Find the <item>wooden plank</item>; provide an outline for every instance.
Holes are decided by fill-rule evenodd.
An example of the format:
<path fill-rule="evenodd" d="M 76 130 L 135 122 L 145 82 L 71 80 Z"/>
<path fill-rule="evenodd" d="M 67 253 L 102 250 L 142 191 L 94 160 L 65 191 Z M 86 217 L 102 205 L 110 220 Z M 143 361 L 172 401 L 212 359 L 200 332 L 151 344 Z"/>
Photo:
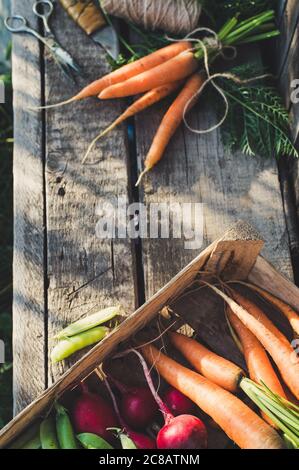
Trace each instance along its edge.
<path fill-rule="evenodd" d="M 138 330 L 144 328 L 149 322 L 153 320 L 163 306 L 168 305 L 176 299 L 193 281 L 199 272 L 203 271 L 209 258 L 215 250 L 217 241 L 208 247 L 156 294 L 121 325 L 110 335 L 97 345 L 84 357 L 60 378 L 56 384 L 44 392 L 35 402 L 30 405 L 0 432 L 0 448 L 6 447 L 27 428 L 35 423 L 49 409 L 54 399 L 73 387 L 90 374 L 99 363 L 108 358 L 111 353 L 119 347 L 124 342 L 133 336 L 135 337 Z M 259 256 L 249 278 L 249 279 L 268 290 L 279 290 L 281 298 L 298 309 L 298 288 L 274 270 L 268 262 Z"/>
<path fill-rule="evenodd" d="M 281 89 L 287 109 L 288 109 L 292 106 L 291 97 L 291 92 L 295 89 L 291 87 L 292 81 L 299 78 L 299 64 L 298 60 L 299 42 L 299 24 L 294 33 L 286 60 L 281 73 L 280 81 L 280 85 Z M 295 117 L 295 121 L 293 118 L 293 131 L 295 138 L 297 137 L 298 127 L 299 123 Z M 299 12 L 299 3 L 298 5 L 298 14 Z"/>
<path fill-rule="evenodd" d="M 203 267 L 210 255 L 217 242 L 215 242 L 201 253 L 187 266 L 180 272 L 166 285 L 149 300 L 145 303 L 108 336 L 75 364 L 34 402 L 32 403 L 24 410 L 11 422 L 6 427 L 0 431 L 0 449 L 6 446 L 18 436 L 20 432 L 31 425 L 42 416 L 49 407 L 53 400 L 72 388 L 81 380 L 85 378 L 103 361 L 115 350 L 132 335 L 133 336 L 156 316 L 163 306 L 167 305 L 183 292 L 184 289 L 192 283 L 196 275 Z"/>
<path fill-rule="evenodd" d="M 280 23 L 285 8 L 288 0 L 279 0 L 277 3 L 276 10 L 276 14 L 278 22 Z"/>
<path fill-rule="evenodd" d="M 271 265 L 268 260 L 260 256 L 257 260 L 255 265 L 250 274 L 248 280 L 260 287 L 265 289 L 276 296 L 283 300 L 293 307 L 299 312 L 299 302 L 298 287 L 294 284 L 289 282 L 289 280 L 283 276 L 278 274 L 274 266 Z"/>
<path fill-rule="evenodd" d="M 217 238 L 235 221 L 240 218 L 254 225 L 266 243 L 263 252 L 279 271 L 292 280 L 292 271 L 287 234 L 276 166 L 275 162 L 261 158 L 252 159 L 239 153 L 234 155 L 224 149 L 219 131 L 198 137 L 181 126 L 171 142 L 161 163 L 146 177 L 140 190 L 140 200 L 148 205 L 154 202 L 202 202 L 204 206 L 204 245 Z M 194 257 L 194 251 L 185 249 L 183 239 L 145 239 L 142 243 L 146 298 L 148 298 L 176 272 Z M 139 170 L 155 133 L 167 104 L 160 104 L 136 118 L 136 130 L 138 161 Z M 192 127 L 206 128 L 216 121 L 210 104 L 203 98 L 196 108 L 190 113 L 189 120 Z"/>
<path fill-rule="evenodd" d="M 292 126 L 292 135 L 293 133 L 295 143 L 298 148 L 299 144 L 299 103 L 296 103 L 291 105 L 290 114 Z"/>
<path fill-rule="evenodd" d="M 284 22 L 285 26 L 282 30 L 282 35 L 280 39 L 281 47 L 287 50 L 286 57 L 282 57 L 282 70 L 278 69 L 280 73 L 280 87 L 286 106 L 290 113 L 291 126 L 293 138 L 296 145 L 299 145 L 299 104 L 292 103 L 291 96 L 293 89 L 291 85 L 293 80 L 299 77 L 298 57 L 299 45 L 299 3 L 289 2 L 285 11 L 290 11 L 285 16 Z M 298 179 L 298 162 L 290 159 L 279 162 L 281 185 L 284 202 L 290 242 L 295 279 L 297 283 L 299 279 L 299 269 L 298 265 L 299 255 L 299 202 Z M 292 33 L 292 28 L 295 23 L 294 35 Z M 279 49 L 278 53 L 282 53 Z"/>
<path fill-rule="evenodd" d="M 240 221 L 233 226 L 217 244 L 205 268 L 207 272 L 212 272 L 222 277 L 223 280 L 243 280 L 247 278 L 264 244 L 259 235 L 250 225 L 242 221 Z"/>
<path fill-rule="evenodd" d="M 0 31 L 0 39 L 2 46 L 0 52 L 0 61 L 3 62 L 6 58 L 6 48 L 8 43 L 10 39 L 10 34 L 6 28 L 1 28 Z M 1 18 L 4 18 L 9 15 L 10 9 L 10 5 L 11 7 L 9 0 L 0 0 L 0 14 Z"/>
<path fill-rule="evenodd" d="M 68 323 L 76 320 L 94 309 L 121 303 L 128 312 L 134 311 L 136 292 L 135 288 L 134 255 L 129 239 L 97 239 L 96 234 L 96 225 L 105 204 L 117 202 L 118 196 L 129 199 L 127 161 L 128 156 L 125 129 L 120 128 L 101 142 L 92 153 L 88 163 L 83 166 L 81 161 L 89 144 L 96 134 L 114 120 L 121 111 L 121 102 L 100 103 L 95 99 L 89 99 L 80 103 L 47 112 L 46 133 L 46 164 L 48 259 L 48 343 L 49 353 L 54 343 L 53 338 L 56 332 Z M 79 80 L 78 88 L 108 72 L 109 68 L 103 50 L 85 35 L 70 19 L 60 6 L 56 5 L 56 10 L 52 22 L 52 27 L 60 43 L 66 47 L 86 72 L 85 80 Z M 66 84 L 56 66 L 50 58 L 46 55 L 45 72 L 45 86 L 46 102 L 53 103 L 69 97 L 75 90 Z M 55 367 L 49 363 L 49 383 L 53 383 L 79 356 Z"/>
<path fill-rule="evenodd" d="M 40 394 L 44 389 L 46 384 L 45 373 L 45 353 L 44 346 L 45 342 L 44 319 L 45 308 L 44 289 L 44 237 L 43 180 L 42 123 L 41 113 L 28 111 L 28 106 L 39 106 L 41 101 L 40 50 L 36 40 L 31 36 L 17 33 L 13 38 L 12 68 L 13 72 L 15 141 L 14 148 L 14 242 L 13 277 L 14 290 L 13 297 L 13 317 L 14 321 L 13 336 L 13 348 L 14 366 L 13 370 L 14 390 L 14 413 L 17 413 Z M 38 28 L 36 17 L 32 14 L 32 2 L 28 0 L 12 0 L 12 13 L 26 16 L 32 27 Z"/>
<path fill-rule="evenodd" d="M 274 51 L 274 55 L 276 63 L 276 69 L 279 75 L 281 73 L 287 57 L 292 39 L 298 25 L 299 13 L 299 5 L 297 0 L 288 0 L 284 9 L 282 19 L 281 17 L 280 26 L 281 35 L 276 44 L 276 51 Z"/>

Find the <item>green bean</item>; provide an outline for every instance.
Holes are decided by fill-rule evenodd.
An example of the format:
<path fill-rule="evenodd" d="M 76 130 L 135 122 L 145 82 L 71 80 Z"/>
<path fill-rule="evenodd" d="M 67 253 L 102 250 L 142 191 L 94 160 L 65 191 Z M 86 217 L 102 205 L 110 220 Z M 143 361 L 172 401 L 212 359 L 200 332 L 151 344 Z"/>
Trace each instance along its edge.
<path fill-rule="evenodd" d="M 59 449 L 59 445 L 57 437 L 55 424 L 54 420 L 52 416 L 50 416 L 43 421 L 40 426 L 40 435 L 41 445 L 42 449 Z"/>
<path fill-rule="evenodd" d="M 102 438 L 94 434 L 90 433 L 83 433 L 78 435 L 77 434 L 78 441 L 79 440 L 85 449 L 113 449 L 113 447 L 106 441 Z"/>
<path fill-rule="evenodd" d="M 11 449 L 21 449 L 31 441 L 35 441 L 37 437 L 38 435 L 39 437 L 39 423 L 37 423 L 29 427 L 28 429 L 27 429 L 16 439 L 13 442 L 8 448 Z"/>
<path fill-rule="evenodd" d="M 131 438 L 124 432 L 121 429 L 117 428 L 108 428 L 107 430 L 114 432 L 116 436 L 120 441 L 122 446 L 122 449 L 137 449 L 136 445 L 135 444 Z"/>
<path fill-rule="evenodd" d="M 77 449 L 79 448 L 68 413 L 66 409 L 61 405 L 57 402 L 55 403 L 56 415 L 56 428 L 59 445 L 61 449 Z"/>
<path fill-rule="evenodd" d="M 122 447 L 122 449 L 137 449 L 136 445 L 135 444 L 132 439 L 131 439 L 124 433 L 119 432 L 119 437 Z"/>
<path fill-rule="evenodd" d="M 63 338 L 74 336 L 85 331 L 89 330 L 106 322 L 112 319 L 121 313 L 121 306 L 113 306 L 115 307 L 110 307 L 99 311 L 95 313 L 77 321 L 71 324 L 64 329 L 59 333 L 56 336 L 57 339 L 65 339 Z"/>
<path fill-rule="evenodd" d="M 56 345 L 52 351 L 51 355 L 51 359 L 53 363 L 59 362 L 68 357 L 74 353 L 86 347 L 96 343 L 102 340 L 108 333 L 110 331 L 107 327 L 99 326 L 86 331 L 79 334 L 62 340 Z"/>
<path fill-rule="evenodd" d="M 41 443 L 39 433 L 37 433 L 37 434 L 22 446 L 21 449 L 41 449 Z"/>

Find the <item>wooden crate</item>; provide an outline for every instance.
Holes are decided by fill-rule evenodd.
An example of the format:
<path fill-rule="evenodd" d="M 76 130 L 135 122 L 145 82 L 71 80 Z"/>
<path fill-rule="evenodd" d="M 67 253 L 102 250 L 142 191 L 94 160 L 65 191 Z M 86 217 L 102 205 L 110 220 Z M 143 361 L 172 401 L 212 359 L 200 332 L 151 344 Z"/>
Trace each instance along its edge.
<path fill-rule="evenodd" d="M 238 222 L 220 239 L 216 241 L 208 247 L 149 300 L 124 321 L 118 328 L 87 354 L 68 371 L 56 383 L 25 409 L 0 432 L 0 448 L 5 448 L 45 414 L 55 399 L 60 397 L 93 372 L 95 368 L 123 343 L 138 331 L 145 327 L 156 317 L 164 306 L 171 305 L 178 309 L 181 294 L 193 283 L 196 277 L 204 275 L 216 274 L 227 280 L 243 280 L 248 279 L 278 296 L 299 311 L 299 289 L 275 270 L 260 254 L 264 243 L 254 229 L 246 223 Z M 224 341 L 214 341 L 216 327 L 210 328 L 213 322 L 212 314 L 216 312 L 213 305 L 208 298 L 204 309 L 192 309 L 192 319 L 190 315 L 190 310 L 187 303 L 182 308 L 183 317 L 194 329 L 200 321 L 205 341 L 217 351 L 230 358 L 230 344 L 224 345 Z M 220 319 L 219 328 L 223 326 Z"/>

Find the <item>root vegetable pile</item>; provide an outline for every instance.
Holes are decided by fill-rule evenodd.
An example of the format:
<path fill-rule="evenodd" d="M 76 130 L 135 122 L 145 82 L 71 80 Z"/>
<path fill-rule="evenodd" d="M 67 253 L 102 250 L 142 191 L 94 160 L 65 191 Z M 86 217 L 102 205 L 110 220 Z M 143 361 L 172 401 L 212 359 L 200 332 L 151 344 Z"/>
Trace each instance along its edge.
<path fill-rule="evenodd" d="M 239 287 L 231 287 L 233 283 L 221 283 L 221 289 L 215 285 L 202 281 L 202 285 L 210 289 L 225 301 L 223 320 L 227 319 L 233 336 L 243 354 L 247 368 L 243 370 L 231 361 L 212 352 L 195 338 L 191 338 L 168 328 L 159 335 L 164 335 L 164 353 L 153 344 L 157 339 L 119 353 L 113 359 L 127 360 L 133 354 L 138 358 L 146 384 L 142 386 L 127 385 L 106 371 L 106 363 L 94 371 L 95 375 L 107 389 L 108 398 L 90 391 L 85 382 L 79 383 L 68 407 L 56 402 L 38 426 L 29 429 L 10 447 L 30 449 L 112 449 L 116 447 L 126 449 L 204 449 L 208 447 L 209 437 L 205 421 L 209 424 L 211 419 L 241 449 L 270 449 L 299 448 L 299 360 L 294 358 L 294 352 L 288 340 L 274 324 L 262 309 L 250 297 L 250 291 L 255 290 L 271 307 L 280 311 L 291 325 L 296 327 L 297 312 L 287 304 L 261 289 L 248 284 L 245 294 L 239 294 Z M 63 338 L 67 335 L 77 335 L 114 316 L 115 312 L 113 307 L 67 327 L 58 337 Z M 187 366 L 170 357 L 173 348 L 183 357 Z M 244 400 L 244 393 L 258 407 L 254 409 Z M 153 368 L 158 372 L 159 380 L 155 384 L 152 375 Z M 268 355 L 272 356 L 273 364 Z"/>
<path fill-rule="evenodd" d="M 279 34 L 273 23 L 275 15 L 273 10 L 267 10 L 253 16 L 241 19 L 239 14 L 226 21 L 217 34 L 211 35 L 211 30 L 206 30 L 203 40 L 182 40 L 166 46 L 132 63 L 127 64 L 90 84 L 73 97 L 63 102 L 48 106 L 44 108 L 53 108 L 93 96 L 97 97 L 101 100 L 121 98 L 145 93 L 106 129 L 99 134 L 91 143 L 83 159 L 84 162 L 95 143 L 124 120 L 147 108 L 167 96 L 181 87 L 181 90 L 166 113 L 159 127 L 144 161 L 144 169 L 141 173 L 136 185 L 138 185 L 145 173 L 151 170 L 161 159 L 170 140 L 188 112 L 196 102 L 206 79 L 207 63 L 212 64 L 225 47 L 237 46 L 249 42 L 256 42 L 270 38 Z"/>

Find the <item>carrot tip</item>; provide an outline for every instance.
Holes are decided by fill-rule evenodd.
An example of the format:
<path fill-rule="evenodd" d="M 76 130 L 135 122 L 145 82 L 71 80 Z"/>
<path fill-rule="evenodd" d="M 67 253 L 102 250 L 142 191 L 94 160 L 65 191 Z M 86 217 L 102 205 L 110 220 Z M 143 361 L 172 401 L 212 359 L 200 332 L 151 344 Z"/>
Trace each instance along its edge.
<path fill-rule="evenodd" d="M 77 96 L 76 96 L 69 99 L 55 104 L 42 106 L 34 107 L 29 106 L 27 109 L 30 110 L 35 111 L 47 109 L 50 109 L 66 105 L 71 103 L 77 100 L 78 99 Z"/>
<path fill-rule="evenodd" d="M 149 168 L 145 168 L 140 174 L 137 181 L 135 185 L 135 187 L 138 187 L 140 184 L 144 176 L 149 170 Z"/>
<path fill-rule="evenodd" d="M 93 140 L 90 144 L 82 160 L 82 164 L 84 164 L 88 157 L 93 147 L 94 147 L 98 140 L 99 140 L 111 131 L 116 125 L 117 124 L 113 123 L 103 131 L 93 139 Z"/>
<path fill-rule="evenodd" d="M 87 150 L 83 158 L 81 163 L 84 164 L 86 161 L 90 153 L 96 142 L 98 138 L 98 137 L 92 141 Z"/>

